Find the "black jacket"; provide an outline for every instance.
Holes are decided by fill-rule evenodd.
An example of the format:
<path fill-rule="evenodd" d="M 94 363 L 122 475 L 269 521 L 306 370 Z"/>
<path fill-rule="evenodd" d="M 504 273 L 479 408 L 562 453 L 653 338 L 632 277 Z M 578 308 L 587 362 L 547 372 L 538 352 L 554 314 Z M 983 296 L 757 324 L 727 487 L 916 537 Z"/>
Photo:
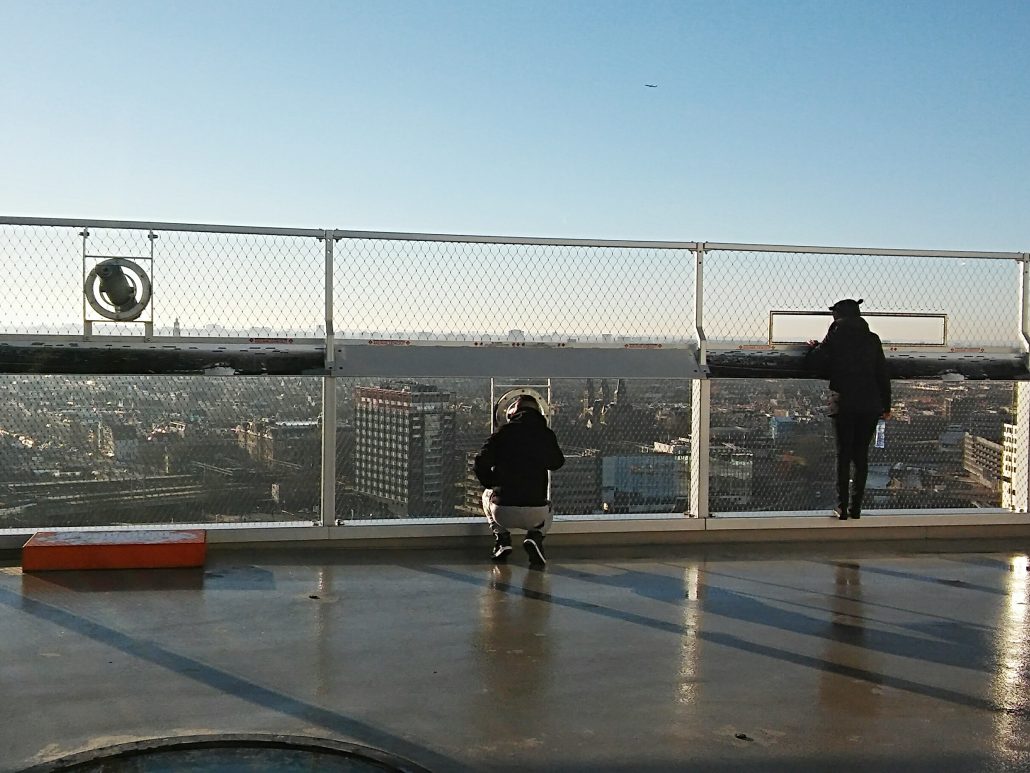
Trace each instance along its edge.
<path fill-rule="evenodd" d="M 831 409 L 831 414 L 844 413 L 881 414 L 891 410 L 891 386 L 880 338 L 870 330 L 866 321 L 860 317 L 844 317 L 832 323 L 824 340 L 808 353 L 808 363 L 822 378 L 828 378 L 831 391 L 837 393 L 837 405 Z"/>
<path fill-rule="evenodd" d="M 547 471 L 560 469 L 565 460 L 554 433 L 549 427 L 541 414 L 531 409 L 526 409 L 515 414 L 508 423 L 492 434 L 475 458 L 474 471 L 479 481 L 485 488 L 493 490 L 493 502 L 498 505 L 521 506 L 541 506 L 547 504 Z"/>

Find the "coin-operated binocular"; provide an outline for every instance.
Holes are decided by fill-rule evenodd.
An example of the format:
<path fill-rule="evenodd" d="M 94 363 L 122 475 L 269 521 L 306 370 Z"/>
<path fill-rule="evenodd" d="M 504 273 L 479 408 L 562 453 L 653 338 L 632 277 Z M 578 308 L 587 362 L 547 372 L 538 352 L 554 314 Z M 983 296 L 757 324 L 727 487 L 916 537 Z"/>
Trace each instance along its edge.
<path fill-rule="evenodd" d="M 509 421 L 511 417 L 518 409 L 520 399 L 524 397 L 532 397 L 537 403 L 544 418 L 549 421 L 551 412 L 550 404 L 543 394 L 535 388 L 529 387 L 516 387 L 505 391 L 495 402 L 492 420 L 492 431 L 495 431 Z"/>
<path fill-rule="evenodd" d="M 97 264 L 87 275 L 84 285 L 84 295 L 91 308 L 102 317 L 114 321 L 133 321 L 139 318 L 150 302 L 152 295 L 152 288 L 150 280 L 144 269 L 134 261 L 124 258 L 109 258 Z"/>

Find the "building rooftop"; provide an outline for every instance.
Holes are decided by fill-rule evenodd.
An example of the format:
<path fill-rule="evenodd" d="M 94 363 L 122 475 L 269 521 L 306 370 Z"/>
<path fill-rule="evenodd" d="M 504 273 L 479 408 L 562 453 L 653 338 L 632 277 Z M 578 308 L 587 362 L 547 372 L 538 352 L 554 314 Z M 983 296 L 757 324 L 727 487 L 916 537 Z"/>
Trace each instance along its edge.
<path fill-rule="evenodd" d="M 1027 557 L 1021 552 L 1030 529 L 1030 386 L 1025 279 L 1030 253 L 424 234 L 0 216 L 0 246 L 12 297 L 1 325 L 0 550 L 18 548 L 36 529 L 138 529 L 191 525 L 209 530 L 207 571 L 22 574 L 15 556 L 0 566 L 1 769 L 13 771 L 80 750 L 171 736 L 286 734 L 377 747 L 431 771 L 1026 769 Z M 492 429 L 496 407 L 526 388 L 545 394 L 560 443 L 597 454 L 554 473 L 551 499 L 565 508 L 547 539 L 554 563 L 543 573 L 485 562 L 488 526 L 475 514 L 481 488 L 464 466 Z M 835 502 L 833 425 L 825 414 L 826 386 L 808 366 L 797 321 L 821 336 L 842 286 L 872 290 L 868 314 L 885 347 L 898 413 L 873 461 L 865 518 L 843 524 L 828 517 Z M 155 292 L 128 315 L 110 302 L 98 270 L 128 272 Z M 182 432 L 167 443 L 111 444 L 123 428 L 174 427 Z M 964 443 L 980 434 L 1005 446 Z"/>
<path fill-rule="evenodd" d="M 984 544 L 951 542 L 922 546 L 931 553 L 870 543 L 827 549 L 797 547 L 553 548 L 546 572 L 529 571 L 517 555 L 510 566 L 493 566 L 478 551 L 220 550 L 211 553 L 206 570 L 22 573 L 14 557 L 0 567 L 0 637 L 5 643 L 0 770 L 12 771 L 87 749 L 149 738 L 206 734 L 280 734 L 351 741 L 400 756 L 433 771 L 594 770 L 640 771 L 1017 770 L 1030 764 L 1027 736 L 1030 687 L 1027 556 L 1013 545 L 984 553 Z"/>

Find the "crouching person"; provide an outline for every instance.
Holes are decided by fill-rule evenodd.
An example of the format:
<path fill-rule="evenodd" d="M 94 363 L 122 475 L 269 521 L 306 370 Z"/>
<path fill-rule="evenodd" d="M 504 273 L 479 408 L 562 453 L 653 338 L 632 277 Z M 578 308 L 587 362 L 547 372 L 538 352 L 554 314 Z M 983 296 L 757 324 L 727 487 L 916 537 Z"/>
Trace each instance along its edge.
<path fill-rule="evenodd" d="M 491 435 L 475 458 L 474 471 L 480 483 L 484 486 L 483 508 L 494 535 L 493 561 L 505 561 L 512 550 L 510 529 L 526 530 L 526 536 L 523 543 L 531 565 L 541 567 L 546 563 L 542 541 L 551 521 L 551 508 L 547 497 L 548 471 L 558 470 L 564 463 L 565 459 L 554 432 L 548 427 L 538 402 L 532 396 L 522 396 L 507 410 L 508 422 Z"/>

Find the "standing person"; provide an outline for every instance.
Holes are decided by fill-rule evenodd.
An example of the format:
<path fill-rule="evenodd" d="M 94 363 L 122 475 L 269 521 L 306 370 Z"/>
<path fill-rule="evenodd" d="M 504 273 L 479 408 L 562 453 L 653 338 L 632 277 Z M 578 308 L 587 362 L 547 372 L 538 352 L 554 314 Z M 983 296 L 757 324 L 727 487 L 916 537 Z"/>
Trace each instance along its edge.
<path fill-rule="evenodd" d="M 492 557 L 496 561 L 505 561 L 512 550 L 510 528 L 524 529 L 527 533 L 523 544 L 532 565 L 540 567 L 546 563 L 543 548 L 544 533 L 549 525 L 551 514 L 550 504 L 547 499 L 548 471 L 560 469 L 565 460 L 554 433 L 548 426 L 536 398 L 523 394 L 507 411 L 508 422 L 491 435 L 475 458 L 474 471 L 480 483 L 484 486 L 483 508 L 495 538 Z"/>
<path fill-rule="evenodd" d="M 838 505 L 833 512 L 839 520 L 860 518 L 868 470 L 868 450 L 879 420 L 890 418 L 891 386 L 880 338 L 871 331 L 860 313 L 860 305 L 864 300 L 842 299 L 830 307 L 834 320 L 822 342 L 809 341 L 808 361 L 822 377 L 829 378 L 830 398 L 830 414 L 834 423 L 837 452 L 837 477 Z M 854 469 L 853 486 L 849 489 L 852 465 Z"/>

